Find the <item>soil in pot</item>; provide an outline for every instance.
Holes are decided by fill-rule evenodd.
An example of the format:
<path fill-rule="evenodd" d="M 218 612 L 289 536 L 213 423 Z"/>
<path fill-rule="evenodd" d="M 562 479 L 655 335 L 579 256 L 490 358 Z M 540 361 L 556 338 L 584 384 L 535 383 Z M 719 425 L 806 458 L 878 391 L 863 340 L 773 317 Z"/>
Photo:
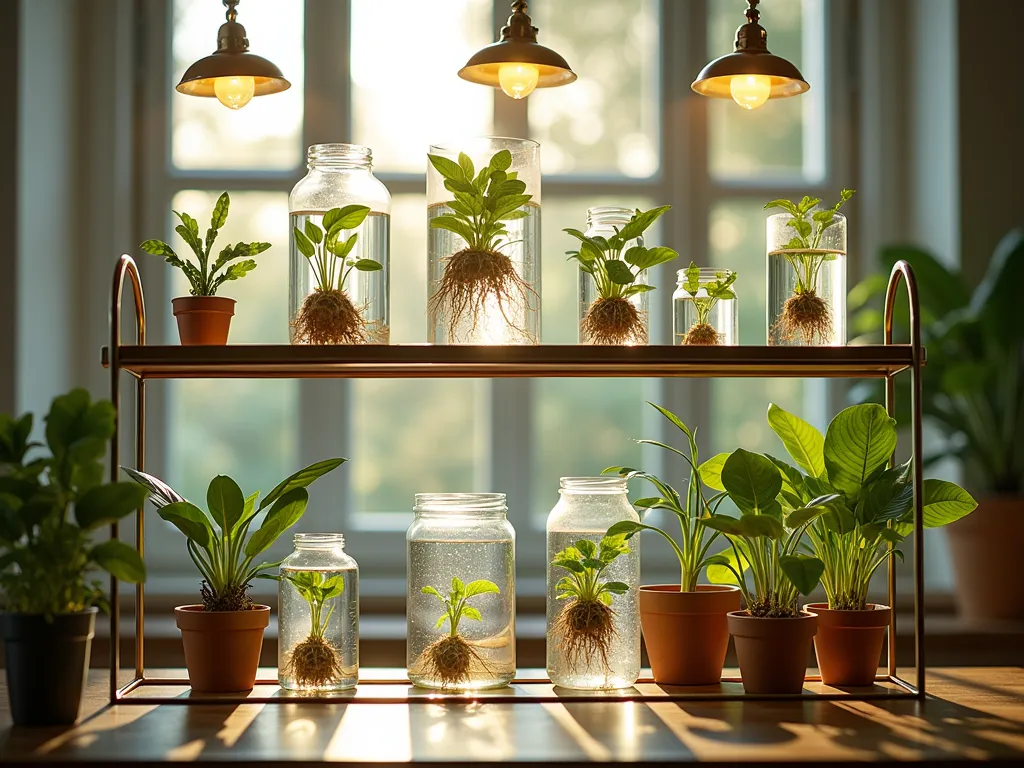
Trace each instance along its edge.
<path fill-rule="evenodd" d="M 697 592 L 680 592 L 678 585 L 640 586 L 639 599 L 642 630 L 655 681 L 661 685 L 719 685 L 729 641 L 728 613 L 739 610 L 741 599 L 738 587 L 723 585 L 697 585 Z"/>
<path fill-rule="evenodd" d="M 81 612 L 55 615 L 50 623 L 40 614 L 2 614 L 8 693 L 14 724 L 30 726 L 67 725 L 76 722 L 89 664 L 91 646 L 98 609 L 94 607 Z"/>
<path fill-rule="evenodd" d="M 181 345 L 223 345 L 227 343 L 231 320 L 234 313 L 235 299 L 213 296 L 200 297 L 195 296 L 172 298 L 173 313 L 177 321 Z"/>
<path fill-rule="evenodd" d="M 791 618 L 766 618 L 750 616 L 746 611 L 735 611 L 728 614 L 729 631 L 733 636 L 744 689 L 749 694 L 799 694 L 802 690 L 813 638 L 816 631 L 818 616 L 803 610 L 799 616 Z"/>
<path fill-rule="evenodd" d="M 591 304 L 581 323 L 581 336 L 591 344 L 608 345 L 646 344 L 648 339 L 645 314 L 636 308 L 628 299 L 620 297 L 601 297 Z"/>
<path fill-rule="evenodd" d="M 890 621 L 891 609 L 887 606 L 871 604 L 864 610 L 831 610 L 826 603 L 807 604 L 806 609 L 818 616 L 817 632 L 814 637 L 814 647 L 822 680 L 826 685 L 846 687 L 871 686 L 877 673 L 886 631 Z"/>
<path fill-rule="evenodd" d="M 1005 496 L 982 498 L 973 512 L 946 527 L 955 576 L 954 584 L 959 612 L 969 621 L 1024 620 L 1024 590 L 1018 587 L 1024 580 L 1024 560 L 1019 553 L 1019 544 L 1024 538 L 1024 497 Z"/>
<path fill-rule="evenodd" d="M 256 605 L 251 610 L 231 611 L 206 611 L 202 605 L 191 605 L 175 608 L 176 624 L 181 631 L 187 668 L 191 687 L 198 692 L 235 692 L 251 690 L 255 682 L 262 646 L 264 630 L 269 624 L 270 606 Z"/>

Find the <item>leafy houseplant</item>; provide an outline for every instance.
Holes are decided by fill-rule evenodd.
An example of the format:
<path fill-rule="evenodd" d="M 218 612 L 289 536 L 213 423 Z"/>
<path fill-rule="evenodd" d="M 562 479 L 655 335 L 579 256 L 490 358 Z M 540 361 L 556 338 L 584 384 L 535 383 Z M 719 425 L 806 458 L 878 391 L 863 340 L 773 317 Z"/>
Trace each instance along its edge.
<path fill-rule="evenodd" d="M 738 276 L 734 271 L 726 270 L 717 272 L 715 281 L 700 282 L 701 270 L 692 260 L 685 272 L 685 281 L 680 283 L 681 290 L 690 296 L 696 313 L 696 320 L 685 332 L 681 341 L 681 345 L 714 346 L 721 344 L 723 334 L 709 322 L 711 312 L 720 300 L 735 300 L 736 294 L 732 287 Z M 698 296 L 702 289 L 705 295 Z"/>
<path fill-rule="evenodd" d="M 213 246 L 221 229 L 227 221 L 230 203 L 229 195 L 226 191 L 220 195 L 212 213 L 210 226 L 201 240 L 198 222 L 186 213 L 173 211 L 180 221 L 175 230 L 192 251 L 195 261 L 179 257 L 166 242 L 154 239 L 146 240 L 140 245 L 141 249 L 150 254 L 163 257 L 165 261 L 183 272 L 190 283 L 190 296 L 175 298 L 172 302 L 182 344 L 225 344 L 234 307 L 234 300 L 215 296 L 217 291 L 225 282 L 240 279 L 258 266 L 253 258 L 269 249 L 270 243 L 263 242 L 241 243 L 225 246 L 211 262 Z"/>
<path fill-rule="evenodd" d="M 509 232 L 506 222 L 528 218 L 532 195 L 526 193 L 527 184 L 511 168 L 513 154 L 505 148 L 494 154 L 487 165 L 477 171 L 468 155 L 460 153 L 457 163 L 443 156 L 428 154 L 428 160 L 444 179 L 444 186 L 455 198 L 446 203 L 444 213 L 430 219 L 429 227 L 455 233 L 466 245 L 448 258 L 428 304 L 431 316 L 447 319 L 450 339 L 454 340 L 458 326 L 469 319 L 474 331 L 490 306 L 499 312 L 508 326 L 520 334 L 526 335 L 526 329 L 519 327 L 516 317 L 536 293 L 517 271 L 510 257 L 500 250 L 508 245 Z"/>
<path fill-rule="evenodd" d="M 314 571 L 300 571 L 282 575 L 280 578 L 290 583 L 307 603 L 310 609 L 311 625 L 309 636 L 292 649 L 282 671 L 283 675 L 294 678 L 300 688 L 321 688 L 339 679 L 345 674 L 340 657 L 340 652 L 326 636 L 327 628 L 336 606 L 331 605 L 325 613 L 324 609 L 330 601 L 342 595 L 345 587 L 343 573 L 330 576 Z"/>
<path fill-rule="evenodd" d="M 458 631 L 459 624 L 463 619 L 480 621 L 484 619 L 478 609 L 468 604 L 468 600 L 479 595 L 491 593 L 496 594 L 500 593 L 499 587 L 492 582 L 485 580 L 472 581 L 467 584 L 457 577 L 453 577 L 448 595 L 443 594 L 434 586 L 424 586 L 421 590 L 423 594 L 435 595 L 441 603 L 444 611 L 434 627 L 439 630 L 448 622 L 448 633 L 427 646 L 421 656 L 421 662 L 427 677 L 440 681 L 442 688 L 459 685 L 472 679 L 476 668 L 487 672 L 486 663 Z"/>
<path fill-rule="evenodd" d="M 563 230 L 580 241 L 579 250 L 566 252 L 570 259 L 578 261 L 581 271 L 591 276 L 597 289 L 598 297 L 589 307 L 581 323 L 581 338 L 589 343 L 618 345 L 625 344 L 647 344 L 647 319 L 630 300 L 634 296 L 653 290 L 654 286 L 638 281 L 649 268 L 675 259 L 678 255 L 674 250 L 662 246 L 647 248 L 643 242 L 643 233 L 672 206 L 663 206 L 644 212 L 637 210 L 627 223 L 611 237 L 589 236 L 578 230 L 569 228 Z M 635 244 L 627 249 L 625 245 L 635 240 Z"/>
<path fill-rule="evenodd" d="M 345 290 L 345 282 L 352 271 L 370 272 L 382 270 L 383 265 L 376 260 L 351 258 L 351 254 L 358 238 L 358 232 L 344 238 L 344 233 L 361 225 L 370 211 L 368 206 L 350 205 L 343 208 L 333 208 L 324 215 L 322 222 L 323 228 L 307 219 L 303 231 L 293 226 L 293 236 L 297 249 L 309 261 L 317 283 L 315 289 L 305 298 L 293 323 L 293 342 L 312 344 L 363 344 L 369 341 L 365 320 Z"/>
<path fill-rule="evenodd" d="M 41 444 L 30 441 L 34 417 L 29 413 L 17 418 L 0 413 L 0 577 L 5 613 L 3 622 L 10 701 L 15 722 L 28 725 L 70 723 L 77 717 L 97 608 L 108 606 L 100 581 L 89 580 L 89 572 L 102 569 L 120 580 L 135 583 L 145 580 L 145 566 L 136 550 L 116 539 L 93 543 L 93 533 L 140 508 L 147 494 L 132 483 L 103 483 L 103 457 L 114 431 L 115 410 L 109 401 L 92 402 L 87 390 L 77 389 L 54 399 L 46 420 L 45 437 L 49 454 L 30 456 Z"/>
<path fill-rule="evenodd" d="M 806 345 L 832 343 L 834 324 L 831 306 L 818 294 L 820 272 L 825 262 L 834 261 L 842 251 L 822 247 L 822 241 L 827 232 L 839 223 L 838 211 L 854 195 L 854 190 L 843 189 L 836 203 L 829 208 L 814 210 L 821 199 L 805 196 L 797 203 L 780 198 L 765 204 L 765 210 L 776 208 L 782 210 L 790 216 L 785 225 L 793 230 L 793 237 L 779 249 L 772 252 L 770 256 L 782 255 L 793 271 L 796 280 L 793 293 L 785 302 L 781 312 L 770 331 L 770 339 L 787 343 L 799 341 Z"/>

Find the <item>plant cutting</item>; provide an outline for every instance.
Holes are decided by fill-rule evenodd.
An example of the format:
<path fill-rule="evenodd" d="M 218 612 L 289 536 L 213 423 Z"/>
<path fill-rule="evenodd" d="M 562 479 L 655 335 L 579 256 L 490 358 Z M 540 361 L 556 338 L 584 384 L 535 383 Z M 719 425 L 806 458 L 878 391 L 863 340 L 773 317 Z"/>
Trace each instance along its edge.
<path fill-rule="evenodd" d="M 785 225 L 793 230 L 793 237 L 779 249 L 768 255 L 782 255 L 793 270 L 795 281 L 792 295 L 785 301 L 781 312 L 770 331 L 770 336 L 787 343 L 797 340 L 807 345 L 832 343 L 834 323 L 832 309 L 819 292 L 819 276 L 824 264 L 836 260 L 843 251 L 822 247 L 822 240 L 828 230 L 836 226 L 840 220 L 836 216 L 842 206 L 852 198 L 854 190 L 843 189 L 837 202 L 829 208 L 814 210 L 821 201 L 805 195 L 798 203 L 781 198 L 771 201 L 764 206 L 765 210 L 780 209 L 790 216 Z"/>
<path fill-rule="evenodd" d="M 661 246 L 646 248 L 643 241 L 643 233 L 672 206 L 664 206 L 643 212 L 638 209 L 628 222 L 611 237 L 596 236 L 590 237 L 576 229 L 569 228 L 562 230 L 580 241 L 579 250 L 567 252 L 569 259 L 578 261 L 580 270 L 592 277 L 599 296 L 588 308 L 580 326 L 581 338 L 588 343 L 614 345 L 648 343 L 647 319 L 630 299 L 635 296 L 654 290 L 654 286 L 641 281 L 649 268 L 676 259 L 678 255 L 673 249 Z M 625 248 L 633 240 L 636 244 Z"/>
<path fill-rule="evenodd" d="M 316 279 L 316 288 L 304 299 L 292 325 L 294 342 L 309 344 L 365 344 L 369 340 L 362 311 L 355 306 L 345 289 L 346 280 L 352 271 L 369 272 L 382 270 L 384 265 L 372 259 L 358 259 L 350 257 L 358 238 L 358 232 L 344 238 L 344 233 L 352 230 L 361 225 L 370 211 L 368 206 L 351 205 L 329 210 L 323 217 L 323 228 L 307 220 L 303 231 L 293 226 L 293 236 L 297 249 L 308 261 Z"/>
<path fill-rule="evenodd" d="M 443 156 L 428 154 L 428 159 L 444 180 L 444 186 L 455 198 L 445 203 L 447 212 L 430 220 L 429 227 L 452 232 L 464 241 L 466 246 L 445 260 L 442 275 L 427 305 L 432 316 L 446 318 L 449 325 L 449 338 L 454 340 L 457 327 L 468 319 L 475 331 L 482 317 L 489 309 L 496 309 L 509 327 L 521 334 L 527 334 L 515 318 L 519 309 L 529 304 L 535 292 L 517 271 L 510 257 L 500 250 L 509 244 L 507 222 L 527 218 L 530 212 L 523 210 L 533 196 L 525 193 L 526 183 L 517 178 L 517 172 L 508 170 L 512 164 L 511 151 L 504 149 L 494 154 L 487 165 L 477 172 L 468 154 L 460 153 L 457 163 Z"/>
<path fill-rule="evenodd" d="M 308 503 L 308 485 L 339 466 L 347 459 L 335 458 L 312 464 L 280 482 L 257 506 L 259 491 L 245 497 L 236 482 L 224 475 L 213 478 L 207 492 L 208 512 L 193 504 L 156 477 L 128 468 L 121 467 L 131 478 L 144 487 L 162 519 L 170 523 L 185 535 L 187 552 L 202 577 L 200 592 L 202 603 L 175 608 L 176 623 L 181 630 L 191 687 L 200 692 L 246 691 L 253 688 L 262 645 L 263 631 L 268 623 L 270 606 L 254 604 L 248 592 L 254 579 L 276 579 L 277 575 L 268 573 L 282 562 L 256 562 L 256 558 L 302 518 Z M 262 512 L 266 513 L 255 532 L 249 532 Z"/>
<path fill-rule="evenodd" d="M 239 243 L 225 246 L 215 259 L 211 260 L 213 246 L 221 229 L 226 223 L 230 205 L 229 195 L 224 191 L 215 205 L 205 237 L 201 240 L 198 222 L 187 213 L 174 211 L 180 222 L 174 229 L 190 248 L 195 259 L 182 258 L 164 241 L 155 239 L 145 240 L 139 247 L 149 254 L 163 257 L 165 261 L 183 272 L 190 284 L 190 296 L 172 299 L 173 312 L 177 320 L 181 344 L 189 344 L 226 345 L 235 300 L 216 296 L 218 289 L 226 282 L 242 278 L 258 266 L 253 258 L 269 249 L 272 244 L 264 242 Z"/>
<path fill-rule="evenodd" d="M 310 634 L 291 650 L 281 671 L 284 676 L 293 678 L 300 688 L 316 689 L 330 685 L 345 674 L 339 649 L 327 639 L 326 633 L 330 619 L 335 609 L 334 604 L 324 611 L 330 601 L 342 594 L 345 586 L 343 573 L 329 576 L 316 571 L 301 571 L 282 575 L 280 578 L 293 586 L 309 606 L 311 621 Z"/>
<path fill-rule="evenodd" d="M 425 586 L 420 590 L 424 594 L 434 595 L 441 603 L 444 611 L 434 627 L 439 630 L 448 622 L 448 633 L 426 647 L 420 657 L 420 662 L 427 677 L 438 680 L 443 688 L 456 687 L 471 680 L 477 672 L 490 673 L 485 662 L 466 639 L 458 631 L 459 623 L 464 620 L 483 621 L 482 615 L 476 607 L 469 605 L 467 601 L 476 596 L 489 593 L 500 594 L 499 588 L 495 583 L 485 580 L 472 581 L 467 584 L 457 577 L 453 577 L 450 592 L 446 596 L 433 586 Z"/>
<path fill-rule="evenodd" d="M 69 724 L 77 720 L 97 611 L 109 608 L 101 582 L 91 577 L 103 570 L 120 580 L 132 583 L 144 582 L 146 570 L 137 550 L 116 539 L 94 542 L 94 533 L 142 507 L 146 493 L 130 482 L 103 483 L 103 457 L 114 432 L 115 410 L 108 400 L 93 402 L 85 389 L 76 389 L 53 400 L 45 422 L 45 446 L 31 440 L 33 416 L 30 412 L 16 418 L 0 413 L 0 586 L 3 596 L 3 624 L 9 700 L 14 723 L 25 725 Z"/>
<path fill-rule="evenodd" d="M 701 270 L 692 260 L 689 266 L 681 275 L 686 278 L 679 283 L 679 288 L 690 296 L 696 315 L 695 320 L 685 332 L 681 342 L 684 345 L 707 346 L 718 346 L 722 341 L 722 334 L 709 321 L 711 312 L 720 300 L 735 300 L 736 294 L 732 287 L 738 276 L 736 272 L 729 270 L 717 271 L 715 281 L 700 282 Z M 703 288 L 704 296 L 698 296 Z"/>
<path fill-rule="evenodd" d="M 699 575 L 706 567 L 725 567 L 729 561 L 723 556 L 708 553 L 718 533 L 700 524 L 701 520 L 714 517 L 726 495 L 724 491 L 708 495 L 701 479 L 701 469 L 713 473 L 712 459 L 704 466 L 700 465 L 695 430 L 691 430 L 673 412 L 652 403 L 653 407 L 685 436 L 688 449 L 684 451 L 654 440 L 640 440 L 636 442 L 657 446 L 681 457 L 687 463 L 687 488 L 682 494 L 658 476 L 630 467 L 610 467 L 604 471 L 628 478 L 639 478 L 650 482 L 659 495 L 638 499 L 633 505 L 643 510 L 663 509 L 673 514 L 679 522 L 681 536 L 679 544 L 663 529 L 641 522 L 623 521 L 609 527 L 606 536 L 623 536 L 626 541 L 643 530 L 653 531 L 669 542 L 680 564 L 680 584 L 641 586 L 639 594 L 642 630 L 655 679 L 659 683 L 679 685 L 711 685 L 719 682 L 728 646 L 727 614 L 740 607 L 740 594 L 737 586 L 714 584 L 698 584 Z"/>

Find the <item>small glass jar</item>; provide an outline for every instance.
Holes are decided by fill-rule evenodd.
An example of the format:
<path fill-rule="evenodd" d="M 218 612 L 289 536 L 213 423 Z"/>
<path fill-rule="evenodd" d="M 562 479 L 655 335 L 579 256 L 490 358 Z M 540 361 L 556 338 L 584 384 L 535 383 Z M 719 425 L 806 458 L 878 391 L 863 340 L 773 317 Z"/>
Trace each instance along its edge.
<path fill-rule="evenodd" d="M 788 223 L 794 218 L 788 213 L 773 214 L 767 218 L 767 322 L 769 345 L 802 346 L 842 346 L 846 344 L 847 248 L 847 219 L 836 212 L 833 223 L 816 236 L 818 222 L 813 222 L 812 214 L 822 209 L 816 208 L 805 217 L 814 229 L 807 239 L 813 248 L 789 248 L 797 232 Z"/>
<path fill-rule="evenodd" d="M 624 324 L 621 320 L 622 312 L 612 313 L 597 303 L 601 298 L 594 277 L 579 269 L 579 340 L 581 344 L 626 345 L 647 345 L 649 340 L 648 292 L 637 293 L 627 300 L 634 310 L 628 317 L 630 322 Z M 616 234 L 616 228 L 621 230 L 630 220 L 636 211 L 623 207 L 595 207 L 588 209 L 586 236 L 610 238 Z M 642 242 L 641 237 L 626 242 L 622 250 L 623 255 L 630 248 Z M 647 284 L 648 277 L 646 269 L 638 275 L 634 284 Z M 610 317 L 615 319 L 606 321 Z"/>
<path fill-rule="evenodd" d="M 296 344 L 388 344 L 390 340 L 389 275 L 389 248 L 391 197 L 386 187 L 372 174 L 372 154 L 370 148 L 348 144 L 314 144 L 307 151 L 308 174 L 294 186 L 289 197 L 290 225 L 290 264 L 289 297 L 291 341 Z M 332 209 L 363 205 L 370 210 L 360 224 L 337 231 L 337 237 L 327 238 L 328 233 L 337 220 L 332 216 L 325 227 L 325 217 Z"/>
<path fill-rule="evenodd" d="M 454 223 L 453 227 L 482 240 L 471 244 L 465 235 L 433 224 L 441 217 L 452 223 L 456 212 L 451 205 L 465 206 L 446 185 L 446 179 L 428 159 L 427 166 L 428 282 L 427 339 L 436 344 L 525 345 L 540 343 L 541 244 L 541 183 L 539 143 L 523 139 L 487 137 L 465 141 L 456 146 L 430 146 L 429 154 L 450 160 L 457 170 L 461 153 L 470 158 L 475 179 L 499 152 L 510 152 L 512 162 L 501 174 L 516 174 L 514 181 L 523 182 L 518 195 L 531 197 L 507 214 L 519 217 L 500 221 L 501 228 L 482 233 L 477 217 L 473 225 Z M 492 176 L 490 186 L 498 183 Z"/>
<path fill-rule="evenodd" d="M 597 584 L 618 583 L 629 588 L 620 594 L 620 588 L 597 598 L 603 608 L 594 604 L 593 571 L 581 573 L 575 579 L 569 569 L 555 565 L 557 556 L 572 546 L 578 553 L 581 541 L 591 542 L 600 555 L 600 544 L 610 526 L 625 520 L 641 521 L 627 498 L 627 481 L 621 477 L 567 477 L 560 480 L 560 499 L 547 518 L 547 673 L 554 684 L 566 688 L 586 690 L 616 689 L 631 686 L 639 677 L 641 632 L 638 595 L 640 575 L 640 536 L 635 536 L 623 545 L 630 551 L 619 554 L 595 575 Z"/>
<path fill-rule="evenodd" d="M 295 551 L 282 562 L 279 574 L 279 625 L 278 664 L 280 685 L 287 690 L 316 691 L 334 691 L 354 688 L 358 680 L 358 567 L 354 559 L 344 552 L 344 536 L 339 533 L 296 533 L 293 538 Z"/>
<path fill-rule="evenodd" d="M 514 529 L 508 521 L 505 493 L 434 493 L 415 495 L 414 520 L 407 533 L 407 664 L 410 681 L 419 687 L 466 691 L 508 686 L 515 676 L 515 578 Z"/>
<path fill-rule="evenodd" d="M 685 269 L 677 271 L 677 286 L 673 296 L 673 337 L 675 345 L 717 346 L 738 345 L 738 312 L 733 270 L 701 267 L 695 288 Z M 722 285 L 727 285 L 726 295 L 720 295 Z M 716 297 L 709 296 L 709 286 Z"/>

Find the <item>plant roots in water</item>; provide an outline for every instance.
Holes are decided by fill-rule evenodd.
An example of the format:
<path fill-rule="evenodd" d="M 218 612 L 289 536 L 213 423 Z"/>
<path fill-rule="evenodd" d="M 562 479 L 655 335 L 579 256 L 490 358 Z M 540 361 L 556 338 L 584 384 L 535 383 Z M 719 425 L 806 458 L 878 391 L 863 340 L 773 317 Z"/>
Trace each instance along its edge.
<path fill-rule="evenodd" d="M 424 676 L 440 682 L 442 688 L 463 684 L 471 680 L 474 675 L 480 673 L 491 674 L 486 664 L 465 639 L 458 635 L 452 636 L 448 635 L 433 642 L 422 652 L 421 659 Z"/>
<path fill-rule="evenodd" d="M 615 614 L 611 608 L 598 600 L 584 600 L 574 599 L 561 610 L 553 626 L 554 634 L 561 638 L 561 646 L 571 666 L 585 666 L 597 659 L 604 670 L 609 670 L 608 653 L 612 642 L 616 635 L 613 621 Z"/>
<path fill-rule="evenodd" d="M 684 345 L 707 346 L 715 346 L 720 344 L 720 335 L 716 329 L 711 325 L 707 323 L 695 323 L 689 329 L 685 335 L 682 342 Z"/>
<path fill-rule="evenodd" d="M 644 315 L 627 299 L 619 297 L 597 299 L 590 306 L 581 324 L 582 335 L 591 343 L 601 345 L 644 344 L 648 341 Z"/>
<path fill-rule="evenodd" d="M 833 326 L 831 311 L 826 302 L 813 291 L 796 293 L 788 298 L 783 306 L 783 311 L 776 322 L 775 330 L 786 341 L 792 341 L 799 338 L 804 344 L 811 345 L 817 341 L 826 344 L 832 342 Z"/>
<path fill-rule="evenodd" d="M 305 298 L 293 324 L 296 343 L 316 345 L 344 345 L 365 344 L 368 340 L 363 317 L 346 293 L 337 289 L 325 290 L 316 289 Z"/>
<path fill-rule="evenodd" d="M 493 298 L 506 323 L 517 333 L 528 335 L 525 329 L 519 327 L 514 320 L 515 308 L 527 306 L 533 290 L 517 273 L 510 258 L 496 251 L 474 250 L 467 248 L 452 255 L 447 261 L 436 292 L 431 300 L 431 312 L 438 316 L 447 316 L 449 323 L 449 336 L 454 335 L 455 330 L 466 317 L 472 317 L 472 330 L 476 330 L 481 316 L 487 309 L 488 299 Z"/>
<path fill-rule="evenodd" d="M 286 675 L 293 678 L 298 686 L 304 688 L 320 688 L 341 678 L 344 672 L 337 649 L 323 638 L 311 636 L 293 647 L 283 670 Z"/>
<path fill-rule="evenodd" d="M 249 585 L 247 584 L 232 587 L 221 593 L 216 593 L 204 579 L 201 585 L 201 594 L 204 610 L 212 612 L 253 610 L 255 606 L 248 593 Z"/>

